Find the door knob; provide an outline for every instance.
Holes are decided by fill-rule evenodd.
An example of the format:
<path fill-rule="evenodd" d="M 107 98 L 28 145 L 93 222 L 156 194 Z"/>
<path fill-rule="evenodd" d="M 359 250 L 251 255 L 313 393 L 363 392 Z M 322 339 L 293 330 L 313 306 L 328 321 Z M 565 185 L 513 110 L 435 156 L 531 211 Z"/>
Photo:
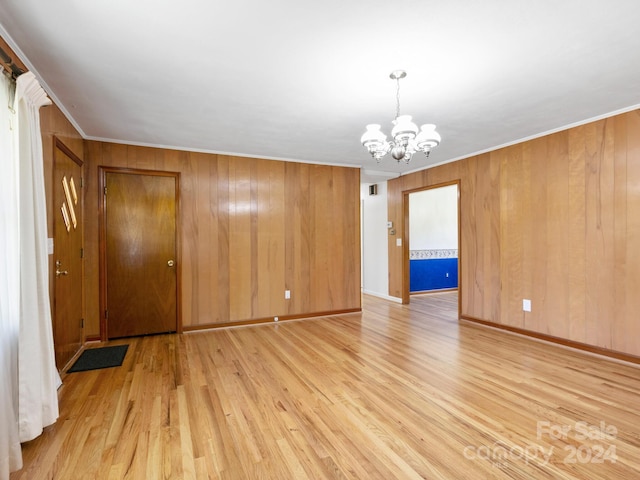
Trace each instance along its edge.
<path fill-rule="evenodd" d="M 167 264 L 169 267 L 173 267 L 175 263 L 174 262 L 173 260 L 169 260 L 167 263 Z"/>
<path fill-rule="evenodd" d="M 65 271 L 62 271 L 58 269 L 56 269 L 56 277 L 58 277 L 62 275 L 64 276 L 68 275 L 68 271 L 64 270 Z"/>

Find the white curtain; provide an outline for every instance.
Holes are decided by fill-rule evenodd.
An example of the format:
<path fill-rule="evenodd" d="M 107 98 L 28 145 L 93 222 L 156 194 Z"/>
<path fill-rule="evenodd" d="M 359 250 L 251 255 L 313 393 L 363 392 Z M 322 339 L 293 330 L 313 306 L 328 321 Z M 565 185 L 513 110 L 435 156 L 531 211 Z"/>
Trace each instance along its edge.
<path fill-rule="evenodd" d="M 42 145 L 39 115 L 39 107 L 52 104 L 32 72 L 28 72 L 18 77 L 16 84 L 15 107 L 18 118 L 20 179 L 19 183 L 20 221 L 20 293 L 21 301 L 19 346 L 18 350 L 19 362 L 18 378 L 19 388 L 18 411 L 20 441 L 25 442 L 38 436 L 45 427 L 55 422 L 58 416 L 58 406 L 57 389 L 61 383 L 55 363 L 49 290 L 46 205 Z"/>
<path fill-rule="evenodd" d="M 55 365 L 49 291 L 46 206 L 42 146 L 39 116 L 40 107 L 51 103 L 33 74 L 29 71 L 19 77 L 15 86 L 15 96 L 12 100 L 11 82 L 1 74 L 0 97 L 0 168 L 2 185 L 0 187 L 0 347 L 0 480 L 9 479 L 9 472 L 22 468 L 21 443 L 37 437 L 45 427 L 55 422 L 58 416 L 57 388 L 62 384 Z"/>
<path fill-rule="evenodd" d="M 19 292 L 20 274 L 20 262 L 18 200 L 18 186 L 19 178 L 16 146 L 17 134 L 17 121 L 12 107 L 13 103 L 12 85 L 9 79 L 0 72 L 0 171 L 3 185 L 0 189 L 0 285 L 0 473 L 0 479 L 4 480 L 9 478 L 9 472 L 22 468 L 21 448 L 19 439 L 17 410 L 18 404 L 18 353 L 20 298 Z"/>

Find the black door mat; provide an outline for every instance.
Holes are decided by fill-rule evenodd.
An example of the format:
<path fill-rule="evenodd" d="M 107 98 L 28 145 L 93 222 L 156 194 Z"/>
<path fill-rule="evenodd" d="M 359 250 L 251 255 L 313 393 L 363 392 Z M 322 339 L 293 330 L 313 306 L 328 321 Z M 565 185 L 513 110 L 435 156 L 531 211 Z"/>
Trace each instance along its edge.
<path fill-rule="evenodd" d="M 83 352 L 73 365 L 66 373 L 69 373 L 100 369 L 120 366 L 124 359 L 129 345 L 123 345 L 95 348 L 88 349 Z"/>

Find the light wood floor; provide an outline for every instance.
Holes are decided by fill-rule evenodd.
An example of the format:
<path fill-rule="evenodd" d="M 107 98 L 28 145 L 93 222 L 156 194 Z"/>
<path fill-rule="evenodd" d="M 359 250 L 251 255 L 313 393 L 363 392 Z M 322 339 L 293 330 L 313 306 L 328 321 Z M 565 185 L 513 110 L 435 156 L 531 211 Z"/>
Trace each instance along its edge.
<path fill-rule="evenodd" d="M 496 478 L 539 479 L 640 479 L 640 368 L 456 320 L 456 292 L 413 297 L 411 306 L 404 306 L 365 296 L 364 313 L 284 323 L 187 334 L 129 339 L 130 347 L 122 367 L 67 375 L 60 391 L 61 415 L 59 421 L 34 442 L 24 445 L 25 468 L 10 479 L 182 479 L 199 478 L 234 479 L 473 479 Z"/>

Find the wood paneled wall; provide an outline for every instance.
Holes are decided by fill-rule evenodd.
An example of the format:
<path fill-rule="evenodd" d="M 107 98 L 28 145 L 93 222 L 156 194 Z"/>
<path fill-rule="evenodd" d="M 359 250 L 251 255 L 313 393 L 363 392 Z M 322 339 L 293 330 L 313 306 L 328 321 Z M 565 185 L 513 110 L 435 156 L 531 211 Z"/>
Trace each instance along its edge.
<path fill-rule="evenodd" d="M 516 145 L 398 178 L 389 182 L 388 193 L 389 220 L 400 226 L 398 235 L 403 235 L 403 191 L 460 179 L 461 198 L 460 297 L 462 316 L 486 321 L 633 355 L 640 355 L 640 202 L 640 111 L 633 111 Z M 402 248 L 395 245 L 395 237 L 389 237 L 390 296 L 402 297 Z M 522 312 L 523 298 L 532 299 L 532 312 Z"/>
<path fill-rule="evenodd" d="M 43 154 L 45 185 L 47 208 L 48 238 L 53 238 L 54 234 L 53 228 L 54 222 L 54 216 L 60 214 L 59 208 L 53 208 L 53 174 L 55 142 L 53 137 L 56 137 L 80 159 L 84 159 L 84 141 L 78 132 L 57 106 L 53 105 L 41 107 L 40 112 L 41 130 L 43 146 Z M 53 307 L 55 284 L 55 255 L 49 255 L 49 282 L 50 296 Z"/>
<path fill-rule="evenodd" d="M 85 260 L 88 335 L 99 334 L 98 207 L 98 165 L 181 172 L 181 201 L 182 321 L 185 329 L 286 316 L 301 316 L 360 309 L 359 169 L 355 169 L 131 146 L 87 140 L 86 211 Z M 285 289 L 291 290 L 291 299 L 285 300 Z"/>

